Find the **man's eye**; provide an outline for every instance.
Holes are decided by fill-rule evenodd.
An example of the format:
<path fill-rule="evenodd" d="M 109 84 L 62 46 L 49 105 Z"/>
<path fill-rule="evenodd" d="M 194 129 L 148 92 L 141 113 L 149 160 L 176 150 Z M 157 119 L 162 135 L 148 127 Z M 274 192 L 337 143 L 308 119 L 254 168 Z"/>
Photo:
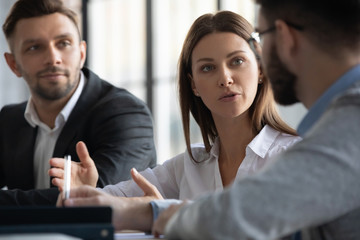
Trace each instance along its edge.
<path fill-rule="evenodd" d="M 69 41 L 62 41 L 58 44 L 63 47 L 70 46 L 71 45 Z"/>
<path fill-rule="evenodd" d="M 38 49 L 39 49 L 39 45 L 34 45 L 29 47 L 28 46 L 27 51 L 34 51 Z"/>

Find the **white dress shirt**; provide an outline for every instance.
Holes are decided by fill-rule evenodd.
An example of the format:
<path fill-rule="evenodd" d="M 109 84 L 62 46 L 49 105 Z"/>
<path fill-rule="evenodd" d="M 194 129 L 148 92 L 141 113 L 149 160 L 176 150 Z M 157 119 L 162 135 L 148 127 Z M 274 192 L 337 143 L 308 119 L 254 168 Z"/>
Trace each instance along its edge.
<path fill-rule="evenodd" d="M 53 156 L 54 149 L 58 138 L 69 116 L 76 104 L 80 96 L 85 84 L 85 77 L 81 71 L 80 81 L 76 90 L 72 96 L 64 107 L 58 115 L 55 120 L 55 127 L 52 129 L 44 123 L 40 121 L 34 105 L 31 96 L 27 104 L 24 116 L 28 123 L 33 127 L 38 127 L 37 135 L 35 143 L 34 154 L 34 174 L 35 188 L 38 189 L 50 188 L 50 178 L 48 174 L 48 171 L 50 167 L 49 161 Z"/>
<path fill-rule="evenodd" d="M 192 199 L 204 193 L 222 190 L 223 186 L 218 163 L 219 151 L 219 140 L 216 139 L 210 151 L 207 153 L 203 144 L 195 144 L 191 147 L 194 158 L 202 163 L 195 163 L 190 157 L 187 151 L 175 157 L 152 169 L 149 168 L 141 173 L 144 177 L 157 187 L 164 198 L 181 199 L 179 200 Z M 261 131 L 249 144 L 246 148 L 246 155 L 241 164 L 237 172 L 236 179 L 239 179 L 256 172 L 268 163 L 273 156 L 285 150 L 302 139 L 299 137 L 281 133 L 266 125 Z M 129 197 L 138 196 L 143 196 L 144 194 L 134 181 L 130 180 L 129 181 L 121 182 L 115 185 L 109 185 L 101 190 L 116 196 L 125 196 Z"/>

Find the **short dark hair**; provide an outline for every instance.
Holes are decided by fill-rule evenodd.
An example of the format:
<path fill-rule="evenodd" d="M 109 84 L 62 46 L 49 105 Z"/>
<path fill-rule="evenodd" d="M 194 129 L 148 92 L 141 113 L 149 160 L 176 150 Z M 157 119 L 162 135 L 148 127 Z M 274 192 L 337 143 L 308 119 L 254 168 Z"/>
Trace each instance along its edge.
<path fill-rule="evenodd" d="M 75 25 L 78 31 L 81 40 L 81 35 L 80 33 L 78 21 L 76 13 L 69 9 L 70 8 L 65 7 L 61 0 L 18 0 L 13 6 L 2 27 L 6 38 L 9 41 L 14 32 L 16 25 L 19 20 L 23 19 L 43 16 L 55 13 L 60 13 L 68 17 Z"/>
<path fill-rule="evenodd" d="M 336 49 L 337 47 L 358 48 L 360 47 L 360 0 L 329 0 L 325 1 L 317 0 L 255 0 L 261 7 L 261 12 L 265 18 L 270 23 L 278 19 L 281 19 L 304 27 L 305 33 L 309 35 L 310 38 L 317 42 L 319 46 L 327 50 Z"/>

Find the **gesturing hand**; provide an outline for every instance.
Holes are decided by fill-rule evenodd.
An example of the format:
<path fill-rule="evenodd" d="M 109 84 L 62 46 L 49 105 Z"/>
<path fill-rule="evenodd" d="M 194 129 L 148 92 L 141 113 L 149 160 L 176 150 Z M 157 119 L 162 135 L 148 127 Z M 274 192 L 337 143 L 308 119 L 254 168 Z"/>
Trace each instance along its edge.
<path fill-rule="evenodd" d="M 80 161 L 79 163 L 73 161 L 71 167 L 71 188 L 78 187 L 84 185 L 89 185 L 95 187 L 98 179 L 98 173 L 94 162 L 91 158 L 84 142 L 81 141 L 76 144 L 76 151 Z M 50 164 L 52 167 L 48 172 L 49 176 L 53 178 L 51 183 L 58 187 L 61 192 L 63 191 L 64 179 L 64 170 L 65 160 L 62 158 L 50 158 Z"/>
<path fill-rule="evenodd" d="M 140 197 L 116 197 L 88 186 L 84 186 L 70 190 L 70 199 L 63 201 L 60 194 L 58 199 L 57 206 L 111 206 L 113 210 L 113 224 L 117 230 L 128 229 L 147 231 L 151 230 L 152 220 L 152 211 L 149 202 L 155 199 L 164 199 L 157 188 L 148 181 L 134 169 L 131 170 L 131 175 L 133 179 L 144 192 L 144 196 Z"/>
<path fill-rule="evenodd" d="M 161 194 L 156 187 L 152 184 L 145 178 L 140 174 L 139 174 L 135 168 L 132 168 L 131 170 L 131 174 L 132 178 L 137 185 L 142 189 L 144 193 L 144 197 L 150 197 L 156 199 L 163 199 L 162 195 Z"/>

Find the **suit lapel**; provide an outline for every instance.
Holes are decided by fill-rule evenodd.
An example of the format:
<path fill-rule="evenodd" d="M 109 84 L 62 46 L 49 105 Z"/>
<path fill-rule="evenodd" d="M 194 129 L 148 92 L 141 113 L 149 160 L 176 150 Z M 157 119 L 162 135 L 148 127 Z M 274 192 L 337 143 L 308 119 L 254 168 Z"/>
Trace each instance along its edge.
<path fill-rule="evenodd" d="M 12 161 L 13 166 L 12 168 L 14 176 L 18 177 L 11 178 L 18 182 L 13 184 L 16 186 L 22 186 L 21 189 L 29 189 L 34 188 L 34 168 L 33 164 L 34 154 L 34 147 L 36 139 L 37 128 L 33 128 L 26 124 L 26 126 L 21 127 L 20 131 L 18 131 L 19 135 L 15 137 L 17 143 L 15 149 L 15 158 L 13 158 L 18 160 L 16 162 Z"/>
<path fill-rule="evenodd" d="M 101 93 L 101 82 L 100 78 L 89 70 L 83 67 L 83 72 L 87 80 L 86 84 L 81 94 L 79 99 L 71 113 L 58 139 L 55 147 L 53 157 L 62 157 L 66 154 L 72 153 L 76 153 L 75 148 L 73 148 L 78 140 L 76 140 L 76 136 L 80 128 L 80 126 L 84 126 L 90 108 L 95 105 Z"/>

